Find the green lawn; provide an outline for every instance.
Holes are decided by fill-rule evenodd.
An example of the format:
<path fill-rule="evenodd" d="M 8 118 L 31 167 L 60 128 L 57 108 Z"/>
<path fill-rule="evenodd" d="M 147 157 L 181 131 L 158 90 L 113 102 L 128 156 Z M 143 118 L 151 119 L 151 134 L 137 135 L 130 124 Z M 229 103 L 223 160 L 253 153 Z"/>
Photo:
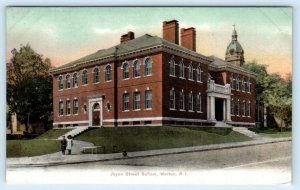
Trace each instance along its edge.
<path fill-rule="evenodd" d="M 34 139 L 56 139 L 66 133 L 72 130 L 73 129 L 52 129 L 44 133 L 36 138 Z"/>
<path fill-rule="evenodd" d="M 105 147 L 105 152 L 109 153 L 113 152 L 113 146 L 116 146 L 117 153 L 124 150 L 130 151 L 128 152 L 137 151 L 158 149 L 169 148 L 182 147 L 186 147 L 200 145 L 223 143 L 232 142 L 252 140 L 250 138 L 234 131 L 223 129 L 227 132 L 220 133 L 221 129 L 219 128 L 215 134 L 213 130 L 207 130 L 207 127 L 202 129 L 200 128 L 185 127 L 153 126 L 146 126 L 144 127 L 121 127 L 101 128 L 85 132 L 74 139 L 95 143 L 95 145 Z"/>
<path fill-rule="evenodd" d="M 253 131 L 259 134 L 260 135 L 268 137 L 276 138 L 287 137 L 292 137 L 292 131 L 282 131 L 282 132 L 280 131 L 276 128 L 270 128 L 261 130 L 257 129 L 253 128 L 255 129 L 250 129 Z"/>
<path fill-rule="evenodd" d="M 60 151 L 60 141 L 54 140 L 39 140 L 33 139 L 35 140 L 7 140 L 7 157 L 16 157 L 33 156 L 42 155 L 56 152 Z"/>

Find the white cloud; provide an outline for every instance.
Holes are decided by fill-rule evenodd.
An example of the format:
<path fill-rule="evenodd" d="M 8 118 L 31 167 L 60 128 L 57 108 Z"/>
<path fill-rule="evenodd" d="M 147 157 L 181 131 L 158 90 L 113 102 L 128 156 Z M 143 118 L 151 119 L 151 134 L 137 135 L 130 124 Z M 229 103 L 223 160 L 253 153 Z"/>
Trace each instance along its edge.
<path fill-rule="evenodd" d="M 97 34 L 101 35 L 114 34 L 127 33 L 125 32 L 131 31 L 136 29 L 138 28 L 132 25 L 128 25 L 122 28 L 115 29 L 107 28 L 95 28 L 94 30 Z"/>

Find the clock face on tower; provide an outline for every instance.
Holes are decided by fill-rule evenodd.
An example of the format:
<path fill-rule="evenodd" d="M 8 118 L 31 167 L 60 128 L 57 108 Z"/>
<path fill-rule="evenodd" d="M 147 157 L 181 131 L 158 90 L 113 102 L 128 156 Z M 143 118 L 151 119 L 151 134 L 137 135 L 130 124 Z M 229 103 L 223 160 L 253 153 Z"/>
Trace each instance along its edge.
<path fill-rule="evenodd" d="M 233 55 L 234 54 L 234 50 L 232 48 L 230 51 L 230 55 Z"/>

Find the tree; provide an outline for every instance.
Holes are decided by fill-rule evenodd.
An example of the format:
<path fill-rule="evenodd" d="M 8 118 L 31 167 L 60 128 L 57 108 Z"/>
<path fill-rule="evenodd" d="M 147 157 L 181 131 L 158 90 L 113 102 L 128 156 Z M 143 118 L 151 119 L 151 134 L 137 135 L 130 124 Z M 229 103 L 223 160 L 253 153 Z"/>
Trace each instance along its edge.
<path fill-rule="evenodd" d="M 246 64 L 243 67 L 257 74 L 255 81 L 255 95 L 257 103 L 264 105 L 267 109 L 268 114 L 280 119 L 282 122 L 279 127 L 285 126 L 283 124 L 284 122 L 286 127 L 287 126 L 291 125 L 292 119 L 292 82 L 290 74 L 287 81 L 283 79 L 277 74 L 267 74 L 267 66 L 258 64 L 254 61 Z"/>
<path fill-rule="evenodd" d="M 43 59 L 43 56 L 37 53 L 28 44 L 25 46 L 21 45 L 20 50 L 13 49 L 11 61 L 7 65 L 7 102 L 9 106 L 11 112 L 17 113 L 18 120 L 26 125 L 26 130 L 28 130 L 29 124 L 34 122 L 41 121 L 44 123 L 44 127 L 47 128 L 48 121 L 51 117 L 52 113 L 52 80 L 51 75 L 47 73 L 51 67 L 51 62 L 49 58 Z"/>

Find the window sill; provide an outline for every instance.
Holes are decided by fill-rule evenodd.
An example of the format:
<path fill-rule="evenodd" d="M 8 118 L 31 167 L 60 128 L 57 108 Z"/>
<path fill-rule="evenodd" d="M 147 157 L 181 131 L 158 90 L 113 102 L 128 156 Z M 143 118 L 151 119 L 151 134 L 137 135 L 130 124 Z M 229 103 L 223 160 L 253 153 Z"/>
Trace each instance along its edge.
<path fill-rule="evenodd" d="M 170 108 L 171 111 L 176 111 L 176 109 L 174 108 Z"/>
<path fill-rule="evenodd" d="M 196 111 L 190 110 L 187 111 L 190 112 L 194 112 Z"/>
<path fill-rule="evenodd" d="M 197 113 L 204 113 L 201 111 L 197 111 Z"/>
<path fill-rule="evenodd" d="M 112 82 L 112 80 L 107 80 L 109 81 L 104 81 L 107 82 Z"/>
<path fill-rule="evenodd" d="M 179 111 L 185 112 L 187 110 L 181 109 Z"/>
<path fill-rule="evenodd" d="M 132 111 L 141 111 L 141 109 L 135 109 Z"/>
<path fill-rule="evenodd" d="M 197 83 L 204 83 L 201 81 L 197 81 Z"/>
<path fill-rule="evenodd" d="M 194 79 L 188 79 L 188 81 L 194 81 Z"/>
<path fill-rule="evenodd" d="M 99 84 L 101 82 L 95 82 L 92 84 Z"/>
<path fill-rule="evenodd" d="M 125 81 L 131 79 L 129 78 L 123 78 L 121 79 Z"/>
<path fill-rule="evenodd" d="M 84 84 L 81 86 L 87 86 L 89 84 Z"/>
<path fill-rule="evenodd" d="M 74 86 L 73 88 L 78 88 L 78 86 Z"/>
<path fill-rule="evenodd" d="M 177 78 L 177 76 L 173 75 L 168 75 L 171 77 Z"/>
<path fill-rule="evenodd" d="M 153 76 L 152 74 L 150 75 L 144 75 L 144 77 L 148 77 Z"/>
<path fill-rule="evenodd" d="M 178 77 L 181 79 L 187 79 L 184 77 Z"/>
<path fill-rule="evenodd" d="M 131 110 L 124 110 L 121 112 L 129 112 Z"/>
<path fill-rule="evenodd" d="M 151 109 L 153 108 L 147 108 L 143 110 L 149 111 L 153 110 Z"/>
<path fill-rule="evenodd" d="M 137 77 L 133 77 L 133 79 L 137 79 L 142 77 L 140 76 L 135 76 Z"/>

